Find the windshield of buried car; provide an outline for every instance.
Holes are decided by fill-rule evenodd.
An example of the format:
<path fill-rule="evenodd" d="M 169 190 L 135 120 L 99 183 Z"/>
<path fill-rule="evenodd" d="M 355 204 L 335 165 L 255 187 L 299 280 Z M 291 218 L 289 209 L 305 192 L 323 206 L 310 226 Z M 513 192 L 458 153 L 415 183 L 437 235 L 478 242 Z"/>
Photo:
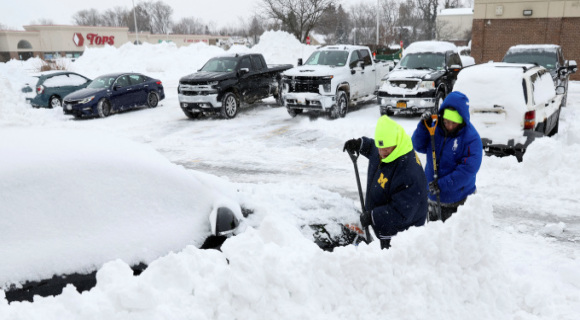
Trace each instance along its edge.
<path fill-rule="evenodd" d="M 348 56 L 348 51 L 332 51 L 328 50 L 326 51 L 317 51 L 312 54 L 305 63 L 305 65 L 319 65 L 340 66 L 345 66 Z"/>
<path fill-rule="evenodd" d="M 411 53 L 403 57 L 399 64 L 401 68 L 414 69 L 427 69 L 440 70 L 445 67 L 445 55 L 442 53 Z"/>
<path fill-rule="evenodd" d="M 213 58 L 208 61 L 199 71 L 212 72 L 230 72 L 234 71 L 237 63 L 238 59 L 234 57 L 221 57 L 217 58 Z"/>
<path fill-rule="evenodd" d="M 529 63 L 543 66 L 547 69 L 555 69 L 558 60 L 556 52 L 545 51 L 541 51 L 517 51 L 512 53 L 508 53 L 503 59 L 503 62 L 514 63 Z"/>

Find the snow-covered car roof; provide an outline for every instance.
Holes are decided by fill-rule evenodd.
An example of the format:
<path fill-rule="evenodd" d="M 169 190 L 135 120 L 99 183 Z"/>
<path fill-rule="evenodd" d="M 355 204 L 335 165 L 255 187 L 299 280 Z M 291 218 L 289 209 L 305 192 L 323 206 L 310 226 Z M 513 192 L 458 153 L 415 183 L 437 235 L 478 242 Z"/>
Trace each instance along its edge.
<path fill-rule="evenodd" d="M 405 55 L 413 53 L 433 52 L 438 53 L 444 53 L 449 51 L 458 52 L 457 47 L 453 43 L 442 41 L 418 41 L 410 44 L 404 51 Z"/>
<path fill-rule="evenodd" d="M 6 128 L 0 132 L 0 201 L 2 208 L 0 215 L 0 256 L 11 263 L 0 263 L 0 288 L 12 283 L 47 279 L 56 274 L 87 273 L 97 269 L 108 261 L 119 259 L 130 265 L 150 262 L 173 251 L 177 252 L 189 245 L 200 246 L 211 232 L 209 217 L 220 206 L 228 207 L 241 218 L 241 210 L 234 190 L 222 179 L 183 168 L 170 162 L 151 147 L 100 132 L 39 127 Z"/>
<path fill-rule="evenodd" d="M 345 50 L 349 51 L 356 50 L 364 49 L 368 49 L 369 48 L 365 46 L 349 45 L 341 44 L 338 44 L 334 45 L 329 45 L 322 47 L 321 47 L 317 50 Z"/>
<path fill-rule="evenodd" d="M 483 64 L 475 65 L 462 69 L 459 73 L 453 89 L 463 93 L 468 97 L 471 119 L 482 137 L 489 138 L 496 141 L 512 138 L 523 138 L 521 124 L 528 109 L 523 92 L 522 80 L 526 71 L 535 68 L 544 68 L 528 64 L 521 64 L 497 62 L 491 62 Z M 505 122 L 502 128 L 495 127 L 486 129 L 484 118 L 486 113 L 474 113 L 474 110 L 492 110 L 497 107 L 505 108 Z"/>

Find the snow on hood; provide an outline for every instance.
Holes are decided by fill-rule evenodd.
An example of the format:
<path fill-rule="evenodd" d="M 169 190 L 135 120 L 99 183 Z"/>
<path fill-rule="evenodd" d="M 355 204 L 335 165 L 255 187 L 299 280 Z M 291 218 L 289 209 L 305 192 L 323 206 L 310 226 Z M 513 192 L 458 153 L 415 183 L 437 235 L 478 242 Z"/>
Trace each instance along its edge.
<path fill-rule="evenodd" d="M 433 80 L 437 77 L 431 79 L 431 75 L 435 73 L 440 73 L 443 71 L 430 70 L 426 70 L 404 69 L 395 69 L 389 73 L 386 78 L 390 80 L 405 79 L 410 79 L 415 78 L 430 81 L 428 80 Z"/>
<path fill-rule="evenodd" d="M 332 66 L 312 65 L 305 65 L 297 67 L 288 70 L 284 72 L 284 75 L 289 76 L 328 76 L 333 75 L 337 73 L 337 69 L 342 68 L 347 68 L 347 66 L 336 67 Z"/>

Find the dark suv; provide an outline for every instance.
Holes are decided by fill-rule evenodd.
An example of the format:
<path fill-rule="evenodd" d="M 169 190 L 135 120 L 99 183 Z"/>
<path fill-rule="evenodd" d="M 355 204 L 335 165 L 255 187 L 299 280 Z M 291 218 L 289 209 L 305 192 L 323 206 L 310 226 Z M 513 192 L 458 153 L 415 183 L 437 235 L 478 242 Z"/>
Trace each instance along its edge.
<path fill-rule="evenodd" d="M 452 91 L 459 72 L 463 66 L 456 46 L 452 43 L 439 41 L 422 41 L 413 43 L 405 50 L 405 54 L 396 67 L 383 78 L 378 93 L 378 99 L 381 114 L 391 115 L 396 114 L 418 114 L 428 111 L 436 112 L 446 95 Z"/>
<path fill-rule="evenodd" d="M 575 60 L 565 60 L 563 54 L 562 48 L 558 45 L 548 44 L 534 44 L 530 45 L 516 45 L 509 48 L 502 61 L 502 62 L 515 63 L 529 63 L 542 66 L 549 70 L 555 86 L 563 86 L 565 90 L 561 105 L 562 107 L 566 106 L 569 76 L 577 71 L 577 65 Z"/>

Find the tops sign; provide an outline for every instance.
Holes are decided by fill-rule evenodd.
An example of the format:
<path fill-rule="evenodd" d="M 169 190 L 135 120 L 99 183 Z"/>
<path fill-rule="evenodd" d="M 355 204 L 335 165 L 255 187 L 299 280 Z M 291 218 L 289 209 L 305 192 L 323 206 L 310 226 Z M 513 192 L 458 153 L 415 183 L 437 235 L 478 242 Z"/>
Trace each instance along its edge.
<path fill-rule="evenodd" d="M 95 33 L 88 33 L 86 36 L 86 40 L 89 42 L 88 45 L 103 45 L 107 44 L 110 45 L 114 45 L 114 36 L 101 36 Z M 82 34 L 80 33 L 74 33 L 73 37 L 73 41 L 75 45 L 79 47 L 83 46 L 85 40 Z"/>

